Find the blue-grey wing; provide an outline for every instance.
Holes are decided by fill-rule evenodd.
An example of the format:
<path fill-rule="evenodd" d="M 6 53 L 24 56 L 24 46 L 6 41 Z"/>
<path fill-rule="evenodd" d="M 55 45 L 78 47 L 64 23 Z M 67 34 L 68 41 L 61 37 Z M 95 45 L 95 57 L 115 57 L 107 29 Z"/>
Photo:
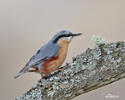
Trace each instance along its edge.
<path fill-rule="evenodd" d="M 50 43 L 48 43 L 45 45 L 36 52 L 31 58 L 26 65 L 26 66 L 30 66 L 28 67 L 39 64 L 40 62 L 55 56 L 58 54 L 60 47 L 58 44 Z"/>

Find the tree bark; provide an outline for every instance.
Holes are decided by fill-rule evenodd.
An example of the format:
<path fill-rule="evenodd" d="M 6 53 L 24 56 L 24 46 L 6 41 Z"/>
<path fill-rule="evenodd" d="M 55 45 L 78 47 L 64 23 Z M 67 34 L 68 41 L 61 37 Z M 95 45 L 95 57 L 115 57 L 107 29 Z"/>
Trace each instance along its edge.
<path fill-rule="evenodd" d="M 65 67 L 62 78 L 61 76 L 61 72 L 59 71 L 57 71 L 49 75 L 48 77 L 37 83 L 38 84 L 18 98 L 15 99 L 18 100 L 70 100 L 75 97 L 82 94 L 93 90 L 111 83 L 116 81 L 125 77 L 125 42 L 117 42 L 115 43 L 107 43 L 97 44 L 95 48 L 93 49 L 88 48 L 85 52 L 80 54 L 75 57 L 73 57 L 73 59 L 72 63 L 68 63 L 63 67 Z"/>

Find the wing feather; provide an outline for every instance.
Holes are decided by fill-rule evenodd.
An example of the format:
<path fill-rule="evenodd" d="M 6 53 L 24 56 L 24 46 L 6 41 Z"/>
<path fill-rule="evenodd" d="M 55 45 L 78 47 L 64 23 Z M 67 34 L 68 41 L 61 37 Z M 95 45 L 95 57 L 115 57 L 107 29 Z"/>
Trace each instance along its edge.
<path fill-rule="evenodd" d="M 26 65 L 26 66 L 30 67 L 31 66 L 39 64 L 40 62 L 50 58 L 56 56 L 60 48 L 61 47 L 57 44 L 53 43 L 47 43 L 47 44 L 40 48 L 31 58 Z"/>

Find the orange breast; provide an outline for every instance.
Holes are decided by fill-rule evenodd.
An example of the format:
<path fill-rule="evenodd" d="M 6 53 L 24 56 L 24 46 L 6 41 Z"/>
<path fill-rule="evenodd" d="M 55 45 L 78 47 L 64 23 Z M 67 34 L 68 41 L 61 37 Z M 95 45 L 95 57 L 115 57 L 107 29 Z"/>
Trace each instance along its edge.
<path fill-rule="evenodd" d="M 68 46 L 69 42 L 62 40 L 61 39 L 58 43 L 61 47 L 57 55 L 57 56 L 54 57 L 50 59 L 46 60 L 42 66 L 41 73 L 46 74 L 48 74 L 58 69 L 63 63 L 65 59 L 67 54 Z"/>

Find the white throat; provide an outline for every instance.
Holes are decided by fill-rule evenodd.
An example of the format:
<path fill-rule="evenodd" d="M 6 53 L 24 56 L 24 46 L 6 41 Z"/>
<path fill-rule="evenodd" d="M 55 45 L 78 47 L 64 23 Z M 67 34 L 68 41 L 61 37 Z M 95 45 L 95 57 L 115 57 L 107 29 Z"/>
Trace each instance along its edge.
<path fill-rule="evenodd" d="M 65 41 L 71 42 L 71 41 L 73 37 L 71 36 L 69 37 L 64 37 L 60 39 L 65 40 L 67 40 Z"/>

